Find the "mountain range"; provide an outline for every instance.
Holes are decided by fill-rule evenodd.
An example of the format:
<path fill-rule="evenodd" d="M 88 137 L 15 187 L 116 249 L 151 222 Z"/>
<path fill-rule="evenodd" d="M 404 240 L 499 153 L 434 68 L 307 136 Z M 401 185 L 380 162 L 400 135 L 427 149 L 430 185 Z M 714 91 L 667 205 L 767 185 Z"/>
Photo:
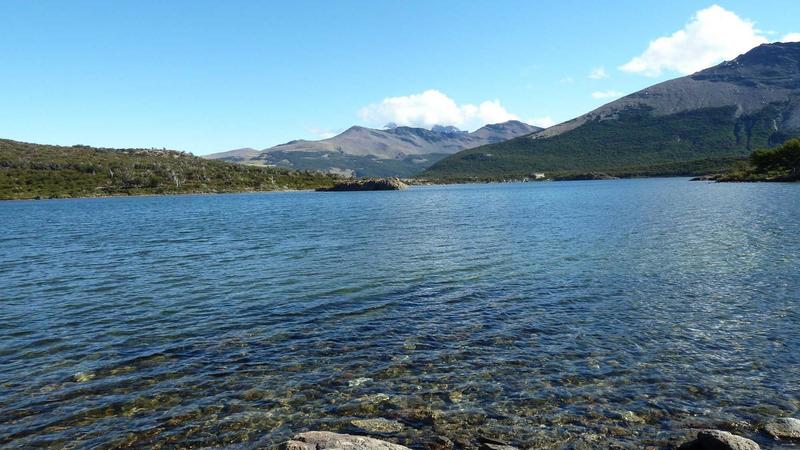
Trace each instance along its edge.
<path fill-rule="evenodd" d="M 673 175 L 706 172 L 725 166 L 758 148 L 774 146 L 800 134 L 800 43 L 776 43 L 761 45 L 734 59 L 690 75 L 660 83 L 616 100 L 585 114 L 537 133 L 462 151 L 436 162 L 420 176 L 427 178 L 458 180 L 524 177 L 536 172 L 565 175 L 599 171 L 620 175 Z"/>
<path fill-rule="evenodd" d="M 404 177 L 417 174 L 440 159 L 465 149 L 501 142 L 517 137 L 541 131 L 541 128 L 513 120 L 501 123 L 486 125 L 473 132 L 467 132 L 451 126 L 435 126 L 431 129 L 390 125 L 383 129 L 375 129 L 358 126 L 353 126 L 337 136 L 317 141 L 297 140 L 259 151 L 251 148 L 245 148 L 204 156 L 208 158 L 247 164 L 275 166 L 299 170 L 315 170 L 351 176 L 397 176 Z"/>

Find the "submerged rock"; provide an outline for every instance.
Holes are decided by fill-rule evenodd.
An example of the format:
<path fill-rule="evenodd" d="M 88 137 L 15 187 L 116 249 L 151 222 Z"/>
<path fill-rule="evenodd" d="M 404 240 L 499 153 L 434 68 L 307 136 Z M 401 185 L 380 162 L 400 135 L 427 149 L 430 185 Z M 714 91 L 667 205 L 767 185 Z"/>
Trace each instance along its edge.
<path fill-rule="evenodd" d="M 437 436 L 425 446 L 430 450 L 451 450 L 455 447 L 453 441 L 448 438 L 444 436 Z"/>
<path fill-rule="evenodd" d="M 646 423 L 646 420 L 641 417 L 635 413 L 631 411 L 625 411 L 621 416 L 624 421 L 629 423 L 642 424 Z"/>
<path fill-rule="evenodd" d="M 396 178 L 390 178 L 388 179 L 372 179 L 347 181 L 336 183 L 333 187 L 325 188 L 318 188 L 317 191 L 369 191 L 392 190 L 401 190 L 406 188 L 409 186 L 402 181 Z"/>
<path fill-rule="evenodd" d="M 480 450 L 519 450 L 518 448 L 513 446 L 501 444 L 489 443 L 481 443 Z"/>
<path fill-rule="evenodd" d="M 519 450 L 518 448 L 513 446 L 509 443 L 504 441 L 488 437 L 483 435 L 478 437 L 480 444 L 480 450 Z"/>
<path fill-rule="evenodd" d="M 759 450 L 760 446 L 755 442 L 751 440 L 728 432 L 717 430 L 703 430 L 697 433 L 697 439 L 679 446 L 679 450 Z"/>
<path fill-rule="evenodd" d="M 781 418 L 767 424 L 764 429 L 771 436 L 778 439 L 795 439 L 800 440 L 800 420 L 793 418 Z"/>
<path fill-rule="evenodd" d="M 351 387 L 357 387 L 362 385 L 363 384 L 373 381 L 373 379 L 371 378 L 365 377 L 362 377 L 351 380 L 348 381 L 348 386 Z"/>
<path fill-rule="evenodd" d="M 90 381 L 95 378 L 95 374 L 91 372 L 78 372 L 73 376 L 73 380 L 77 382 L 86 382 Z"/>
<path fill-rule="evenodd" d="M 410 450 L 408 447 L 368 437 L 344 434 L 322 431 L 311 431 L 295 435 L 292 439 L 278 446 L 280 450 L 331 450 L 335 449 L 350 450 Z"/>
<path fill-rule="evenodd" d="M 372 419 L 362 419 L 352 420 L 351 423 L 355 426 L 370 433 L 395 433 L 400 431 L 405 427 L 399 422 L 382 418 L 374 418 Z"/>

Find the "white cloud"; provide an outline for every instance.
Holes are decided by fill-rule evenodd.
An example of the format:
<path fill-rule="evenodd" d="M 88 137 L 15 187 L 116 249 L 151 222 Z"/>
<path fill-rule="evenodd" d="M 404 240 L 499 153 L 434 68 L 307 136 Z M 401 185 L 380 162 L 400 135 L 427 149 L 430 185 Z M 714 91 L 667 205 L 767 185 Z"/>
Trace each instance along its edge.
<path fill-rule="evenodd" d="M 794 33 L 789 33 L 785 35 L 781 38 L 779 42 L 800 42 L 800 33 L 796 32 L 792 32 Z"/>
<path fill-rule="evenodd" d="M 528 119 L 527 123 L 531 125 L 538 126 L 538 127 L 547 128 L 552 126 L 556 124 L 557 122 L 549 116 L 545 116 L 541 117 Z"/>
<path fill-rule="evenodd" d="M 604 99 L 620 97 L 623 95 L 621 92 L 613 90 L 609 90 L 607 91 L 600 91 L 594 92 L 591 94 L 592 98 L 597 99 Z"/>
<path fill-rule="evenodd" d="M 598 80 L 596 79 L 601 79 L 608 78 L 609 76 L 604 67 L 599 67 L 592 69 L 592 70 L 588 76 L 588 78 Z"/>
<path fill-rule="evenodd" d="M 500 104 L 499 100 L 485 101 L 477 105 L 471 104 L 458 104 L 452 99 L 438 90 L 428 90 L 421 93 L 404 96 L 386 98 L 381 102 L 363 107 L 359 112 L 360 118 L 374 126 L 382 126 L 388 123 L 393 122 L 401 126 L 409 126 L 429 128 L 435 125 L 451 125 L 467 130 L 474 130 L 486 124 L 518 119 L 516 115 L 510 113 Z"/>
<path fill-rule="evenodd" d="M 559 83 L 564 84 L 571 84 L 575 81 L 573 77 L 565 77 L 561 79 L 560 78 Z"/>
<path fill-rule="evenodd" d="M 668 36 L 660 37 L 650 43 L 647 49 L 641 54 L 619 68 L 623 71 L 642 74 L 649 76 L 659 76 L 665 69 L 685 74 L 689 74 L 726 60 L 730 60 L 760 44 L 769 42 L 762 32 L 754 27 L 754 23 L 735 14 L 717 5 L 713 5 L 697 12 L 683 28 Z"/>
<path fill-rule="evenodd" d="M 332 130 L 321 129 L 317 128 L 310 128 L 309 132 L 320 139 L 327 139 L 335 136 L 340 133 Z"/>

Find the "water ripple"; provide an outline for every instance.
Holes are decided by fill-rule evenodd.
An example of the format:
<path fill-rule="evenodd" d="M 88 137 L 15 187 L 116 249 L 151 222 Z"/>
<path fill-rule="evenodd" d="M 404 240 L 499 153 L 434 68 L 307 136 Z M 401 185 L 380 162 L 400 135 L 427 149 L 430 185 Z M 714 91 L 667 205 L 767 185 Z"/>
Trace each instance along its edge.
<path fill-rule="evenodd" d="M 666 446 L 698 426 L 724 426 L 744 419 L 755 425 L 774 416 L 795 415 L 800 407 L 800 342 L 799 185 L 720 185 L 671 180 L 423 187 L 395 193 L 336 195 L 304 193 L 125 198 L 1 203 L 4 230 L 0 245 L 0 446 L 11 448 L 249 447 L 270 445 L 306 428 L 353 432 L 351 418 L 384 417 L 401 421 L 407 428 L 390 438 L 418 446 L 440 434 L 465 443 L 484 433 L 528 447 L 561 448 L 592 447 L 596 440 L 625 447 Z M 744 431 L 767 448 L 776 446 L 752 428 Z"/>

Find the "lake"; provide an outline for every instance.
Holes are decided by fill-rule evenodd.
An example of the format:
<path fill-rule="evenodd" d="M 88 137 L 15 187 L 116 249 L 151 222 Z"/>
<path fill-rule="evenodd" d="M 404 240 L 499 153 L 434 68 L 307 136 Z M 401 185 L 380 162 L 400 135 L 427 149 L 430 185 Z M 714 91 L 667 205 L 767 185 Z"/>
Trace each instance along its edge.
<path fill-rule="evenodd" d="M 664 447 L 701 426 L 730 429 L 761 442 L 763 448 L 778 448 L 755 430 L 764 420 L 798 413 L 800 402 L 800 184 L 714 184 L 675 179 L 427 186 L 396 192 L 315 193 L 311 192 L 1 202 L 0 216 L 0 447 L 253 447 L 273 445 L 300 431 L 316 429 L 360 433 L 351 420 L 380 417 L 401 422 L 403 430 L 374 436 L 421 448 L 439 435 L 466 447 L 482 435 L 536 448 Z"/>

